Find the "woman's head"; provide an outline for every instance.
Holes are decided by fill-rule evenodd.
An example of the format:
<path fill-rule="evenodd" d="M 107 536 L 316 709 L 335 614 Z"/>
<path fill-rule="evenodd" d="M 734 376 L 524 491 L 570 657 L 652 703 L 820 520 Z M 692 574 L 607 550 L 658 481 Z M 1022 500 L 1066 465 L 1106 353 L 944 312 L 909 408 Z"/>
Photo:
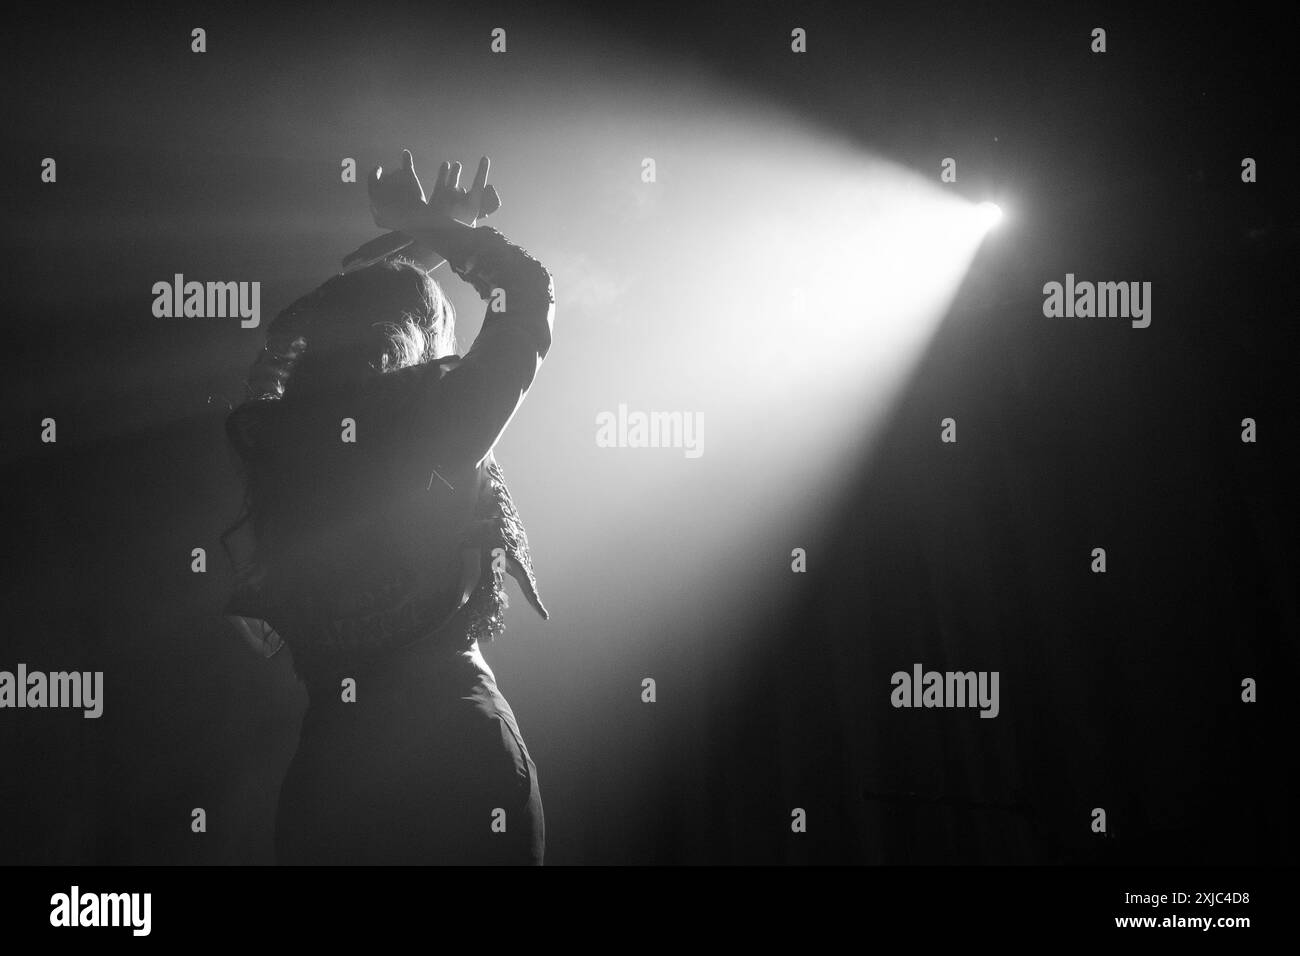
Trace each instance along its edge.
<path fill-rule="evenodd" d="M 266 345 L 253 366 L 249 382 L 252 398 L 278 398 L 355 385 L 382 373 L 434 360 L 455 353 L 454 310 L 439 286 L 419 268 L 404 260 L 387 260 L 355 272 L 336 276 L 280 313 L 268 328 Z"/>

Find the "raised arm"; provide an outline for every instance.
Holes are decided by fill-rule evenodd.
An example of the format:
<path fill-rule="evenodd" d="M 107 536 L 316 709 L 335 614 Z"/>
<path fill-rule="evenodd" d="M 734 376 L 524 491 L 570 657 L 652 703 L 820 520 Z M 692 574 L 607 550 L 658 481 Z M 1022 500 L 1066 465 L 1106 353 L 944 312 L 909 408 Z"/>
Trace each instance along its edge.
<path fill-rule="evenodd" d="M 469 190 L 459 187 L 460 164 L 442 164 L 432 197 L 425 199 L 410 154 L 405 152 L 401 169 L 389 177 L 377 169 L 370 180 L 371 205 L 378 225 L 399 230 L 447 261 L 451 269 L 474 288 L 488 304 L 481 331 L 466 356 L 439 382 L 437 408 L 431 408 L 426 433 L 437 442 L 441 455 L 448 463 L 477 464 L 490 452 L 522 401 L 550 347 L 554 313 L 554 281 L 543 265 L 494 229 L 472 225 L 478 219 L 501 205 L 493 187 L 487 186 L 488 160 L 484 158 Z"/>

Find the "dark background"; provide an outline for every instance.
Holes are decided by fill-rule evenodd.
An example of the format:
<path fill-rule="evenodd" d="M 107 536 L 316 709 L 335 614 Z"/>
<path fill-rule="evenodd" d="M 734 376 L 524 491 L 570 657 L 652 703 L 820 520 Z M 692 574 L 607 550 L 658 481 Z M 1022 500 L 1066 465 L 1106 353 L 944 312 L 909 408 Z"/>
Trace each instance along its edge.
<path fill-rule="evenodd" d="M 305 702 L 285 659 L 252 659 L 216 616 L 230 580 L 216 537 L 238 511 L 239 488 L 220 423 L 259 342 L 229 322 L 169 323 L 149 316 L 149 286 L 179 270 L 198 278 L 263 278 L 263 322 L 369 235 L 358 193 L 322 192 L 342 155 L 391 156 L 405 143 L 375 134 L 357 145 L 327 104 L 345 88 L 384 107 L 414 48 L 436 79 L 499 123 L 493 158 L 516 168 L 505 199 L 540 221 L 583 173 L 532 162 L 532 143 L 514 144 L 505 90 L 543 78 L 557 117 L 584 114 L 592 83 L 657 79 L 700 67 L 904 165 L 930 170 L 960 146 L 965 190 L 1010 189 L 1035 218 L 1014 240 L 982 252 L 876 447 L 845 463 L 851 494 L 820 503 L 822 526 L 797 533 L 766 510 L 733 514 L 762 546 L 715 571 L 717 601 L 743 602 L 762 625 L 721 633 L 707 606 L 678 607 L 661 586 L 619 589 L 620 559 L 632 551 L 688 577 L 691 538 L 625 538 L 612 512 L 607 536 L 569 555 L 563 502 L 578 510 L 608 474 L 519 469 L 516 487 L 555 620 L 542 628 L 516 598 L 507 639 L 487 651 L 541 771 L 551 863 L 1293 863 L 1295 624 L 1294 492 L 1296 223 L 1290 30 L 1243 5 L 1143 13 L 1099 7 L 1064 14 L 983 4 L 557 5 L 539 13 L 394 5 L 237 14 L 199 6 L 21 16 L 6 31 L 4 512 L 6 550 L 0 668 L 105 670 L 107 713 L 0 712 L 0 863 L 270 863 L 272 808 Z M 1043 319 L 1041 285 L 1065 275 L 1154 283 L 1153 327 Z M 891 709 L 888 675 L 917 661 L 935 669 L 1001 671 L 1002 715 Z M 515 431 L 531 430 L 571 463 L 591 444 L 586 406 L 572 414 L 560 385 L 576 368 L 543 379 L 501 448 L 508 475 Z M 519 52 L 521 74 L 480 80 L 452 55 L 508 16 L 513 43 L 546 42 L 546 54 Z M 635 339 L 605 335 L 595 314 L 574 325 L 574 348 L 614 364 Z M 212 49 L 199 74 L 187 46 L 190 26 L 205 25 Z M 636 63 L 601 51 L 605 37 L 635 40 L 646 56 Z M 810 544 L 810 572 L 790 585 L 790 542 Z M 809 29 L 809 56 L 788 55 L 790 25 Z M 39 160 L 59 157 L 57 191 L 39 183 Z M 937 442 L 939 419 L 958 418 L 959 444 Z M 644 267 L 670 286 L 671 249 Z M 1106 26 L 1110 52 L 1090 55 L 1087 34 Z M 593 71 L 571 68 L 564 47 L 582 45 Z M 1107 548 L 1109 573 L 1088 573 L 1089 551 Z M 640 703 L 640 679 L 654 674 L 660 703 Z M 808 810 L 809 833 L 789 833 L 790 808 Z M 1258 159 L 1260 182 L 1240 183 L 1241 157 Z M 1105 806 L 1111 832 L 1091 834 L 1089 812 Z M 194 546 L 208 548 L 209 574 L 189 572 Z M 44 416 L 58 419 L 58 445 L 38 441 Z M 207 809 L 209 833 L 190 833 L 190 808 Z M 545 95 L 527 101 L 532 122 L 549 123 Z M 1257 445 L 1238 440 L 1245 416 L 1260 423 Z M 1240 702 L 1242 678 L 1259 681 L 1259 703 Z M 561 268 L 557 352 L 567 317 Z M 428 120 L 392 109 L 397 127 Z M 549 263 L 546 238 L 524 243 Z M 585 606 L 618 623 L 597 629 Z"/>

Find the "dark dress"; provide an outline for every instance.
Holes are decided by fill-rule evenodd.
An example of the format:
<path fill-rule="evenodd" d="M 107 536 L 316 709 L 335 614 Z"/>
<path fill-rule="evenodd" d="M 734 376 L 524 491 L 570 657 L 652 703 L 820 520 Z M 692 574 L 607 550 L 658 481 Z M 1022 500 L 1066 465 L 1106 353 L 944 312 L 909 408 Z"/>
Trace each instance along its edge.
<path fill-rule="evenodd" d="M 386 656 L 372 668 L 357 671 L 358 694 L 355 703 L 343 703 L 337 688 L 313 695 L 301 731 L 299 746 L 282 787 L 276 820 L 276 859 L 283 864 L 542 864 L 544 846 L 544 820 L 536 772 L 511 709 L 478 651 L 455 651 L 426 640 Z"/>
<path fill-rule="evenodd" d="M 474 229 L 473 246 L 447 257 L 453 269 L 486 297 L 503 288 L 508 309 L 489 312 L 468 354 L 379 375 L 359 391 L 312 395 L 309 402 L 271 395 L 233 410 L 226 432 L 256 473 L 275 477 L 256 529 L 258 558 L 244 568 L 226 613 L 261 626 L 289 647 L 310 696 L 298 748 L 282 788 L 277 814 L 276 846 L 278 862 L 310 864 L 541 864 L 545 829 L 536 774 L 515 718 L 478 646 L 501 632 L 505 574 L 514 575 L 528 601 L 544 617 L 523 528 L 491 451 L 549 351 L 554 295 L 550 276 L 536 261 L 492 229 Z M 344 419 L 352 421 L 355 441 L 340 440 Z"/>

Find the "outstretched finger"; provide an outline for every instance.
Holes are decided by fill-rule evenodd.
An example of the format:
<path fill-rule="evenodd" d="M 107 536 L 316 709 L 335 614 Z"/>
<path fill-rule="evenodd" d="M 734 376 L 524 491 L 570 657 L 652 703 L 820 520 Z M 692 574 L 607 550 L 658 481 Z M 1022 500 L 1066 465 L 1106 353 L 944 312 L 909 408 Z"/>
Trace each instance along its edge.
<path fill-rule="evenodd" d="M 409 174 L 419 196 L 421 202 L 425 202 L 427 198 L 414 167 L 413 156 L 409 150 L 403 150 L 403 169 Z"/>
<path fill-rule="evenodd" d="M 462 169 L 462 164 L 458 162 L 454 162 L 451 166 L 448 178 L 448 183 L 451 188 L 458 188 Z"/>
<path fill-rule="evenodd" d="M 450 169 L 450 163 L 445 161 L 440 164 L 435 183 L 434 196 L 440 196 L 448 187 L 447 181 Z"/>
<path fill-rule="evenodd" d="M 486 188 L 490 165 L 490 161 L 488 157 L 482 156 L 470 190 L 473 193 L 481 193 Z"/>

